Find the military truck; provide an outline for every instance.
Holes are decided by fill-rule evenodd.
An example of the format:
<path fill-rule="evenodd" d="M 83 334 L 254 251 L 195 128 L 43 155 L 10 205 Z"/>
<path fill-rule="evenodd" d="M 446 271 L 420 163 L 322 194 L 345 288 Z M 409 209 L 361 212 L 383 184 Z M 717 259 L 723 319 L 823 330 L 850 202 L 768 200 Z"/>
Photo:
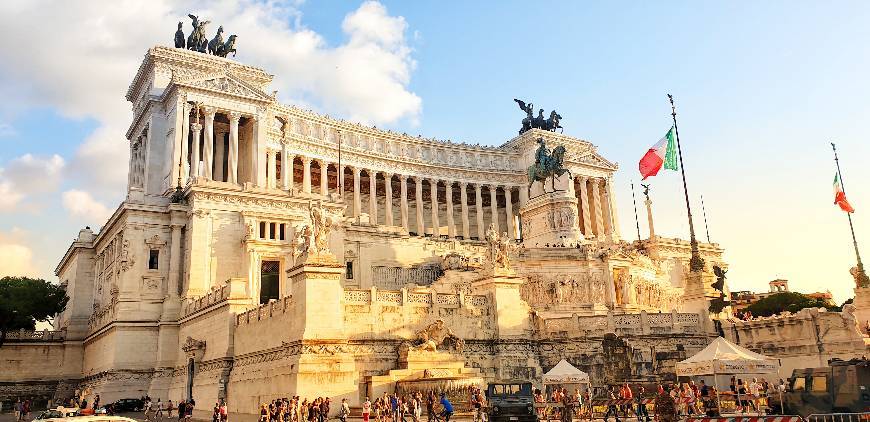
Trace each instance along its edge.
<path fill-rule="evenodd" d="M 534 398 L 532 388 L 532 384 L 528 382 L 500 382 L 496 383 L 489 383 L 486 392 L 488 404 L 488 411 L 489 421 L 494 422 L 538 422 L 538 417 L 534 407 Z"/>
<path fill-rule="evenodd" d="M 862 358 L 845 361 L 838 359 L 831 359 L 828 367 L 795 369 L 789 379 L 787 391 L 783 395 L 783 404 L 785 408 L 785 414 L 794 414 L 805 416 L 812 414 L 835 413 L 857 413 L 870 411 L 870 360 Z M 769 401 L 772 406 L 778 407 L 779 401 L 776 393 L 771 392 Z"/>

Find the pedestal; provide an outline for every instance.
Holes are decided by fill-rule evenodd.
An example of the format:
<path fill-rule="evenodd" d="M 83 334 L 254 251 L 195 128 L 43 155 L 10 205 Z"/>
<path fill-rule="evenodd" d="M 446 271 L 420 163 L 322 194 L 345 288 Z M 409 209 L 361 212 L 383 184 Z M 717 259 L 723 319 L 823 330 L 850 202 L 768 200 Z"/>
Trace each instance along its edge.
<path fill-rule="evenodd" d="M 859 327 L 863 333 L 867 333 L 867 328 L 870 323 L 870 287 L 861 288 L 857 286 L 854 290 L 855 294 L 853 305 L 855 308 L 854 314 Z"/>
<path fill-rule="evenodd" d="M 526 280 L 509 271 L 496 271 L 489 274 L 486 278 L 473 282 L 471 286 L 475 294 L 486 294 L 490 296 L 496 319 L 498 338 L 528 338 L 532 330 L 529 305 L 520 297 L 520 287 Z"/>
<path fill-rule="evenodd" d="M 545 245 L 571 245 L 583 241 L 584 237 L 580 231 L 577 204 L 577 199 L 570 188 L 570 177 L 566 174 L 559 178 L 554 179 L 550 178 L 542 182 L 534 182 L 530 188 L 530 197 L 526 204 L 520 208 L 521 219 L 523 223 L 522 230 L 523 243 L 528 247 L 545 247 Z"/>
<path fill-rule="evenodd" d="M 683 311 L 693 313 L 707 315 L 709 306 L 710 299 L 715 298 L 717 291 L 711 287 L 716 277 L 712 274 L 707 272 L 698 272 L 690 271 L 687 276 L 683 299 Z"/>
<path fill-rule="evenodd" d="M 343 294 L 343 289 L 340 283 L 343 267 L 332 254 L 306 255 L 301 256 L 301 263 L 286 271 L 291 281 L 291 290 L 293 299 L 295 303 L 297 327 L 304 331 L 298 332 L 300 339 L 335 340 L 341 340 L 346 339 L 343 329 L 344 325 L 341 301 Z"/>

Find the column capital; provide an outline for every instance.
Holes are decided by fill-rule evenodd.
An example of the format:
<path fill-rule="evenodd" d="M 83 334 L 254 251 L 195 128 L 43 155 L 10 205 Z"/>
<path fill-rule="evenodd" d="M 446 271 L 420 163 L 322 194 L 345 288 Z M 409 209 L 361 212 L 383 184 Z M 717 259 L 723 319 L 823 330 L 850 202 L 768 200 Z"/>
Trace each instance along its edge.
<path fill-rule="evenodd" d="M 197 122 L 191 124 L 191 129 L 194 131 L 198 131 L 202 130 L 202 124 L 201 124 Z"/>
<path fill-rule="evenodd" d="M 409 176 L 405 174 L 401 174 L 397 175 L 402 182 L 406 182 Z"/>
<path fill-rule="evenodd" d="M 312 160 L 312 158 L 307 156 L 300 156 L 300 160 L 301 159 L 303 163 L 308 164 L 310 164 Z"/>
<path fill-rule="evenodd" d="M 242 115 L 240 112 L 235 111 L 231 111 L 227 113 L 228 118 L 232 124 L 238 124 L 240 119 Z"/>
<path fill-rule="evenodd" d="M 205 117 L 209 119 L 213 119 L 217 111 L 215 107 L 209 106 L 203 106 L 202 109 L 203 112 Z"/>
<path fill-rule="evenodd" d="M 390 172 L 382 172 L 383 176 L 384 176 L 385 180 L 387 180 L 391 179 L 394 174 Z"/>
<path fill-rule="evenodd" d="M 360 167 L 356 166 L 347 166 L 351 168 L 355 176 L 359 176 L 362 169 Z"/>
<path fill-rule="evenodd" d="M 193 105 L 185 101 L 183 104 L 183 109 L 185 113 L 189 113 L 193 108 Z"/>
<path fill-rule="evenodd" d="M 460 181 L 458 182 L 460 186 L 460 187 L 464 189 L 467 188 L 467 187 L 469 183 L 465 181 Z"/>

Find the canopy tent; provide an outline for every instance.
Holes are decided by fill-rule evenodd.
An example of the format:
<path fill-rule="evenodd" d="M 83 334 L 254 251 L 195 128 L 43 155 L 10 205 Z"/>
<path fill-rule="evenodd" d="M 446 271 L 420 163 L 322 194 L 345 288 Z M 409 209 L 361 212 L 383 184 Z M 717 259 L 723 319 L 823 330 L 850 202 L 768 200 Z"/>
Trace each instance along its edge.
<path fill-rule="evenodd" d="M 543 385 L 568 384 L 589 384 L 589 375 L 570 364 L 566 360 L 562 359 L 549 371 L 543 376 Z"/>
<path fill-rule="evenodd" d="M 745 348 L 730 342 L 722 337 L 718 337 L 708 346 L 693 356 L 676 364 L 676 371 L 678 376 L 711 375 L 776 373 L 779 368 L 778 360 L 751 351 Z"/>

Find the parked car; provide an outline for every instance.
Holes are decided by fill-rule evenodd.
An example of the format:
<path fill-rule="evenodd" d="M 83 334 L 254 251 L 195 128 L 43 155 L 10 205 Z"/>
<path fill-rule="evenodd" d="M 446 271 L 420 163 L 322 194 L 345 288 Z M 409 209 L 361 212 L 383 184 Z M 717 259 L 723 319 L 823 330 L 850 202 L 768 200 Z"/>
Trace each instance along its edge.
<path fill-rule="evenodd" d="M 92 416 L 80 416 L 64 417 L 43 419 L 41 422 L 138 422 L 134 419 L 116 416 L 98 415 L 94 415 Z"/>
<path fill-rule="evenodd" d="M 120 399 L 112 403 L 106 405 L 107 408 L 111 408 L 113 413 L 128 412 L 136 412 L 140 411 L 144 409 L 144 401 L 140 399 L 130 398 Z"/>
<path fill-rule="evenodd" d="M 58 408 L 45 410 L 36 417 L 35 420 L 42 420 L 72 417 L 76 416 L 79 409 L 77 408 L 67 408 L 60 406 Z"/>
<path fill-rule="evenodd" d="M 488 413 L 488 420 L 492 422 L 538 422 L 538 418 L 537 413 L 534 408 L 534 399 L 531 382 L 501 382 L 499 383 L 489 383 L 487 389 L 487 398 L 489 406 Z"/>

